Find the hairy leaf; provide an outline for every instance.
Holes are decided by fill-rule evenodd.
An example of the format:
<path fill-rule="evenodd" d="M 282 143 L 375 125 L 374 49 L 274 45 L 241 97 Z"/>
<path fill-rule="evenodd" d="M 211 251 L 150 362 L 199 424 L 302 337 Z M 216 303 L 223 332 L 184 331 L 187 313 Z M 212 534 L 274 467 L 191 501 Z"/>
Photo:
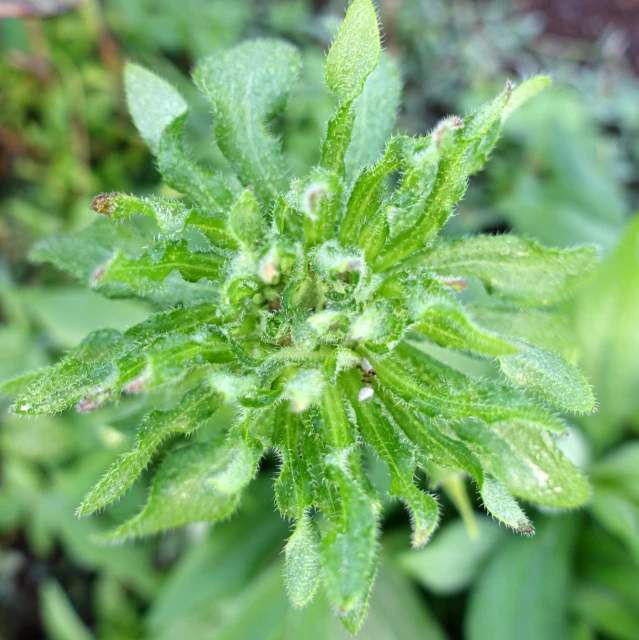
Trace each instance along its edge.
<path fill-rule="evenodd" d="M 546 306 L 562 301 L 574 292 L 587 278 L 599 262 L 597 250 L 593 245 L 564 250 L 544 248 L 537 242 L 508 235 L 495 236 L 480 236 L 438 243 L 433 249 L 422 255 L 414 261 L 425 265 L 444 277 L 477 277 L 483 282 L 489 293 L 502 300 L 524 307 Z"/>
<path fill-rule="evenodd" d="M 138 65 L 131 63 L 127 63 L 124 70 L 124 83 L 128 108 L 134 122 L 140 134 L 150 148 L 153 153 L 157 155 L 163 131 L 173 120 L 187 112 L 188 106 L 178 91 L 167 82 L 153 73 Z"/>
<path fill-rule="evenodd" d="M 355 120 L 351 136 L 351 141 L 346 154 L 346 174 L 349 181 L 354 179 L 361 168 L 377 161 L 393 131 L 400 105 L 401 93 L 401 80 L 399 67 L 389 53 L 381 52 L 376 69 L 367 77 L 362 94 L 355 99 L 353 106 L 355 113 Z"/>
<path fill-rule="evenodd" d="M 146 505 L 141 512 L 115 529 L 99 537 L 100 540 L 109 541 L 143 536 L 196 522 L 217 522 L 230 516 L 236 509 L 239 502 L 239 494 L 222 494 L 211 488 L 207 482 L 211 474 L 211 466 L 221 451 L 216 444 L 194 444 L 176 451 L 167 456 L 154 478 Z"/>
<path fill-rule="evenodd" d="M 502 114 L 502 118 L 504 121 L 517 109 L 530 99 L 551 85 L 551 80 L 548 76 L 538 75 L 527 79 L 515 87 L 509 101 Z"/>
<path fill-rule="evenodd" d="M 188 435 L 202 426 L 220 406 L 220 402 L 210 390 L 204 387 L 199 387 L 184 396 L 176 408 L 168 411 L 154 411 L 145 417 L 138 431 L 134 450 L 121 456 L 112 466 L 85 498 L 77 511 L 77 515 L 86 516 L 104 507 L 124 494 L 137 479 L 149 463 L 154 453 L 163 440 L 175 434 Z"/>
<path fill-rule="evenodd" d="M 305 607 L 313 597 L 320 583 L 320 564 L 319 547 L 320 537 L 317 527 L 311 518 L 305 514 L 298 520 L 293 533 L 285 546 L 285 580 L 290 600 L 297 607 Z"/>
<path fill-rule="evenodd" d="M 330 479 L 338 485 L 342 506 L 339 518 L 322 538 L 320 546 L 321 562 L 325 584 L 332 601 L 345 613 L 351 611 L 366 597 L 374 579 L 377 554 L 377 515 L 364 490 L 350 473 L 344 455 L 332 457 L 328 466 Z"/>
<path fill-rule="evenodd" d="M 449 420 L 477 417 L 491 423 L 507 420 L 519 420 L 536 424 L 553 431 L 564 432 L 565 428 L 560 420 L 511 388 L 486 381 L 472 379 L 438 362 L 412 347 L 401 345 L 395 352 L 400 357 L 382 359 L 369 352 L 368 357 L 383 384 L 388 385 L 398 397 L 417 406 L 419 410 L 429 416 Z"/>
<path fill-rule="evenodd" d="M 278 191 L 285 191 L 285 167 L 278 141 L 266 130 L 266 121 L 283 107 L 289 92 L 299 73 L 301 63 L 299 54 L 295 48 L 282 42 L 270 40 L 255 40 L 239 45 L 223 55 L 207 58 L 196 68 L 194 76 L 199 87 L 211 101 L 215 118 L 214 129 L 217 143 L 243 184 L 254 188 L 256 194 L 264 204 L 272 203 Z"/>
<path fill-rule="evenodd" d="M 219 173 L 196 163 L 190 156 L 185 147 L 183 139 L 183 132 L 187 114 L 182 114 L 165 127 L 161 136 L 157 156 L 158 168 L 166 184 L 174 189 L 191 197 L 197 204 L 211 208 L 217 212 L 223 211 L 229 207 L 232 201 L 232 192 L 225 178 Z"/>
<path fill-rule="evenodd" d="M 576 467 L 564 456 L 548 433 L 540 429 L 513 421 L 495 424 L 490 428 L 477 424 L 455 424 L 456 433 L 470 446 L 486 467 L 514 495 L 533 502 L 551 507 L 562 508 L 574 508 L 582 506 L 589 500 L 590 494 L 588 483 Z"/>
<path fill-rule="evenodd" d="M 413 546 L 418 549 L 427 543 L 438 523 L 439 512 L 437 503 L 432 496 L 419 490 L 413 483 L 413 476 L 416 466 L 416 460 L 407 442 L 401 439 L 395 427 L 382 413 L 374 398 L 360 400 L 361 384 L 356 373 L 354 372 L 342 377 L 342 383 L 347 388 L 349 397 L 357 418 L 358 429 L 366 441 L 372 445 L 382 460 L 387 464 L 391 477 L 390 495 L 404 499 L 411 512 L 413 527 Z"/>
<path fill-rule="evenodd" d="M 439 157 L 436 176 L 432 185 L 415 220 L 414 226 L 400 233 L 390 241 L 378 258 L 374 267 L 376 271 L 383 272 L 427 245 L 439 231 L 453 213 L 453 208 L 463 196 L 466 190 L 468 177 L 480 169 L 497 138 L 498 128 L 501 124 L 501 113 L 508 102 L 512 89 L 509 83 L 505 90 L 493 100 L 464 119 L 454 117 L 443 121 L 432 133 L 429 141 L 430 151 Z"/>
<path fill-rule="evenodd" d="M 595 400 L 589 385 L 581 372 L 559 355 L 554 352 L 526 345 L 521 353 L 499 357 L 500 368 L 504 375 L 516 386 L 536 394 L 545 400 L 558 407 L 572 412 L 591 412 L 595 407 Z"/>
<path fill-rule="evenodd" d="M 351 101 L 362 93 L 366 79 L 376 67 L 381 48 L 379 30 L 375 8 L 370 0 L 352 0 L 336 38 L 329 51 L 326 62 L 326 81 L 329 88 L 343 101 Z"/>

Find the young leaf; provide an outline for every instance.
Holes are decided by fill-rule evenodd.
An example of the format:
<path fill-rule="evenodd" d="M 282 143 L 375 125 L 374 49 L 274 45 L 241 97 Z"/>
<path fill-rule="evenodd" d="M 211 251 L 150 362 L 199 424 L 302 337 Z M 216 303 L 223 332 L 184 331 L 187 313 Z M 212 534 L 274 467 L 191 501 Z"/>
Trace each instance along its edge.
<path fill-rule="evenodd" d="M 445 277 L 477 277 L 483 282 L 489 293 L 502 300 L 523 307 L 547 306 L 564 300 L 585 282 L 599 262 L 599 254 L 594 246 L 588 245 L 572 249 L 552 249 L 543 247 L 537 242 L 508 235 L 482 236 L 440 242 L 411 263 L 427 265 L 438 274 Z"/>
<path fill-rule="evenodd" d="M 347 102 L 339 105 L 336 110 L 327 123 L 327 129 L 326 136 L 322 144 L 321 159 L 320 164 L 322 168 L 334 173 L 343 178 L 345 174 L 345 158 L 347 150 L 350 144 L 354 122 L 355 115 L 352 107 L 352 103 Z"/>
<path fill-rule="evenodd" d="M 316 523 L 305 513 L 297 522 L 294 532 L 285 546 L 285 581 L 289 597 L 294 606 L 301 608 L 307 605 L 313 597 L 319 585 L 321 572 L 319 550 L 320 535 Z"/>
<path fill-rule="evenodd" d="M 413 227 L 407 229 L 392 239 L 378 258 L 374 266 L 375 271 L 383 272 L 425 247 L 441 229 L 453 213 L 453 208 L 461 199 L 466 191 L 468 177 L 479 170 L 497 140 L 498 130 L 501 125 L 501 114 L 510 97 L 511 85 L 507 84 L 506 89 L 494 99 L 463 120 L 457 117 L 445 119 L 431 134 L 429 144 L 429 151 L 438 157 L 437 174 L 417 216 Z"/>
<path fill-rule="evenodd" d="M 592 412 L 595 407 L 595 400 L 589 385 L 582 373 L 557 353 L 526 344 L 520 354 L 506 355 L 499 358 L 499 362 L 502 373 L 516 386 L 534 393 L 555 406 L 573 412 Z"/>
<path fill-rule="evenodd" d="M 202 426 L 220 406 L 220 402 L 211 391 L 205 387 L 199 387 L 184 396 L 176 408 L 168 411 L 154 411 L 145 417 L 138 431 L 134 450 L 121 456 L 112 466 L 85 498 L 75 514 L 82 516 L 87 516 L 117 499 L 129 489 L 149 463 L 154 453 L 163 440 L 175 434 L 189 435 Z"/>
<path fill-rule="evenodd" d="M 382 413 L 374 398 L 360 400 L 360 394 L 362 387 L 356 372 L 341 376 L 341 383 L 345 387 L 357 418 L 358 429 L 366 441 L 373 446 L 380 458 L 387 464 L 391 477 L 390 495 L 404 499 L 411 512 L 413 528 L 412 544 L 414 548 L 420 548 L 427 543 L 438 523 L 439 511 L 437 503 L 432 496 L 419 490 L 413 483 L 413 476 L 416 466 L 416 461 L 407 442 L 402 440 L 396 428 Z"/>
<path fill-rule="evenodd" d="M 329 88 L 344 102 L 351 101 L 362 93 L 366 79 L 373 71 L 377 64 L 381 48 L 379 30 L 376 12 L 371 0 L 352 0 L 337 36 L 330 49 L 326 61 L 326 81 Z"/>
<path fill-rule="evenodd" d="M 357 243 L 361 227 L 372 217 L 381 205 L 384 194 L 384 181 L 386 177 L 400 166 L 402 157 L 402 148 L 405 140 L 401 137 L 390 140 L 384 155 L 376 165 L 365 168 L 358 176 L 350 193 L 345 215 L 341 227 L 340 240 L 343 245 L 353 245 Z"/>
<path fill-rule="evenodd" d="M 513 389 L 490 382 L 472 379 L 436 361 L 410 346 L 403 344 L 395 350 L 396 357 L 382 359 L 369 351 L 367 356 L 382 383 L 389 386 L 399 397 L 417 407 L 427 416 L 448 420 L 477 417 L 491 424 L 507 420 L 519 420 L 536 424 L 553 431 L 563 433 L 566 429 L 560 420 Z M 444 380 L 448 381 L 444 392 Z"/>
<path fill-rule="evenodd" d="M 286 171 L 278 140 L 267 131 L 265 122 L 284 106 L 289 92 L 298 76 L 301 63 L 299 54 L 295 48 L 285 43 L 272 40 L 255 40 L 239 45 L 223 55 L 207 58 L 196 68 L 194 78 L 199 87 L 211 101 L 215 118 L 214 129 L 217 143 L 245 187 L 252 186 L 261 202 L 266 205 L 272 203 L 279 191 L 284 191 Z"/>
<path fill-rule="evenodd" d="M 366 493 L 350 473 L 344 455 L 330 457 L 328 461 L 329 478 L 338 485 L 342 506 L 338 520 L 331 527 L 321 540 L 320 551 L 322 569 L 326 588 L 332 601 L 345 613 L 353 610 L 369 591 L 374 579 L 377 555 L 377 515 Z"/>
<path fill-rule="evenodd" d="M 124 70 L 124 84 L 128 108 L 134 122 L 140 134 L 154 154 L 158 153 L 162 134 L 166 127 L 187 111 L 188 107 L 182 96 L 170 84 L 153 73 L 136 64 L 127 63 Z"/>
<path fill-rule="evenodd" d="M 282 463 L 279 475 L 274 486 L 277 505 L 280 512 L 290 517 L 301 518 L 307 507 L 311 506 L 312 500 L 310 483 L 312 479 L 305 460 L 299 457 L 298 451 L 301 435 L 301 426 L 300 417 L 287 409 L 283 402 L 277 410 L 274 443 L 278 448 L 282 459 Z"/>
<path fill-rule="evenodd" d="M 230 516 L 236 509 L 240 498 L 240 494 L 222 494 L 209 487 L 207 480 L 210 476 L 212 463 L 216 461 L 220 451 L 216 444 L 191 445 L 169 454 L 154 477 L 148 499 L 142 511 L 122 525 L 98 538 L 104 541 L 118 540 L 143 536 L 197 522 L 217 522 Z"/>

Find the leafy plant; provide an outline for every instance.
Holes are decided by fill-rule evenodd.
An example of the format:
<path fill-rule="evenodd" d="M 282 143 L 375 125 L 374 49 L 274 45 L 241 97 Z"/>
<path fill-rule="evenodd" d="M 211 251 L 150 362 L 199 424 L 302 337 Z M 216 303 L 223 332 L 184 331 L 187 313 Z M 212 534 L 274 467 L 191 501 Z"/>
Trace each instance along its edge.
<path fill-rule="evenodd" d="M 565 433 L 565 425 L 550 407 L 577 413 L 592 412 L 595 403 L 588 382 L 563 355 L 492 330 L 516 317 L 523 322 L 552 313 L 552 307 L 570 296 L 597 264 L 598 252 L 592 245 L 557 251 L 514 236 L 479 236 L 448 241 L 437 236 L 465 192 L 468 178 L 483 167 L 510 112 L 549 84 L 545 77 L 533 77 L 515 88 L 510 81 L 496 98 L 468 116 L 445 118 L 427 137 L 390 136 L 399 102 L 398 70 L 381 50 L 377 16 L 370 0 L 353 0 L 326 59 L 326 83 L 337 100 L 316 165 L 307 176 L 293 179 L 268 121 L 281 112 L 302 64 L 296 48 L 275 40 L 249 41 L 199 64 L 193 77 L 212 104 L 216 142 L 234 175 L 212 171 L 191 159 L 182 137 L 189 106 L 171 85 L 136 64 L 125 68 L 126 99 L 136 126 L 154 154 L 165 183 L 185 199 L 140 198 L 116 193 L 97 196 L 92 209 L 105 216 L 78 234 L 55 238 L 39 246 L 32 256 L 69 271 L 105 296 L 141 298 L 158 305 L 158 313 L 124 331 L 100 330 L 89 335 L 56 366 L 6 381 L 3 392 L 18 396 L 11 410 L 18 415 L 50 415 L 74 406 L 88 413 L 123 395 L 170 391 L 180 397 L 173 407 L 153 410 L 142 420 L 134 450 L 119 458 L 82 502 L 77 515 L 88 516 L 118 499 L 133 485 L 166 438 L 182 437 L 182 446 L 166 454 L 141 512 L 100 539 L 121 540 L 201 521 L 218 522 L 232 515 L 267 450 L 275 451 L 281 464 L 274 488 L 278 510 L 296 523 L 285 548 L 285 581 L 292 604 L 303 608 L 313 597 L 321 580 L 344 625 L 354 633 L 364 618 L 378 565 L 381 498 L 365 469 L 362 453 L 371 447 L 389 469 L 391 497 L 404 501 L 411 517 L 413 547 L 426 545 L 438 523 L 438 500 L 414 478 L 419 467 L 434 481 L 448 468 L 473 477 L 486 509 L 498 520 L 527 535 L 534 527 L 514 497 L 553 508 L 576 508 L 589 500 L 589 484 L 556 446 L 553 436 Z M 443 362 L 438 347 L 464 352 L 478 360 L 495 361 L 502 373 L 499 381 L 471 376 Z M 210 419 L 225 406 L 235 414 L 229 429 Z M 486 295 L 470 308 L 468 282 L 483 285 Z M 482 310 L 503 321 L 482 327 Z"/>

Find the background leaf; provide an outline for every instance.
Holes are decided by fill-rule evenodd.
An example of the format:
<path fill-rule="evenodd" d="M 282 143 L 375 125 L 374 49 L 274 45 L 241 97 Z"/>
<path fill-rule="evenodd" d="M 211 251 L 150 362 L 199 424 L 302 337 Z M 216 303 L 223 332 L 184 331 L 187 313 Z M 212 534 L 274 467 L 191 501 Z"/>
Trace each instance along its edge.
<path fill-rule="evenodd" d="M 567 516 L 541 522 L 536 535 L 532 539 L 520 538 L 511 538 L 503 545 L 477 583 L 471 595 L 470 608 L 465 627 L 468 640 L 511 640 L 516 637 L 525 640 L 536 640 L 540 638 L 563 640 L 567 637 L 567 622 L 566 600 L 568 596 L 570 556 L 569 551 L 575 532 L 576 522 Z"/>

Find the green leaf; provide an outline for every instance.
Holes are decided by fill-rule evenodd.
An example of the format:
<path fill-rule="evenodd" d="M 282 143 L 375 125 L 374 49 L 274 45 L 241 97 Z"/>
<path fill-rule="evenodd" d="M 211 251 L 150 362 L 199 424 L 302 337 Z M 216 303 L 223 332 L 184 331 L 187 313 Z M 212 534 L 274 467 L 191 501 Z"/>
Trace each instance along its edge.
<path fill-rule="evenodd" d="M 163 130 L 179 116 L 183 115 L 187 111 L 188 107 L 182 96 L 170 84 L 153 73 L 136 64 L 127 63 L 124 70 L 124 83 L 128 109 L 138 130 L 153 153 L 157 155 Z"/>
<path fill-rule="evenodd" d="M 326 81 L 329 88 L 343 101 L 351 101 L 362 93 L 366 79 L 376 67 L 381 48 L 379 30 L 375 8 L 370 0 L 353 0 L 350 4 L 343 22 L 327 56 L 326 65 Z"/>
<path fill-rule="evenodd" d="M 301 518 L 306 509 L 312 503 L 310 483 L 312 479 L 304 459 L 300 458 L 298 451 L 301 435 L 301 424 L 299 416 L 288 409 L 284 402 L 278 408 L 275 426 L 274 444 L 278 447 L 282 461 L 280 472 L 274 486 L 277 505 L 280 512 L 290 517 Z"/>
<path fill-rule="evenodd" d="M 216 212 L 224 211 L 230 206 L 233 196 L 232 192 L 225 179 L 220 173 L 199 165 L 191 158 L 184 145 L 183 136 L 184 126 L 187 116 L 186 112 L 166 126 L 161 136 L 157 158 L 158 168 L 166 184 L 172 188 L 191 197 L 195 202 Z"/>
<path fill-rule="evenodd" d="M 615 591 L 598 584 L 581 584 L 575 589 L 573 609 L 589 626 L 600 632 L 597 636 L 611 638 L 615 640 L 634 640 L 639 633 L 639 616 L 636 608 L 632 603 L 628 602 Z"/>
<path fill-rule="evenodd" d="M 259 240 L 263 238 L 266 232 L 266 222 L 263 216 L 258 202 L 252 190 L 246 188 L 235 202 L 232 207 L 229 214 L 228 223 L 229 230 L 237 240 L 239 242 L 247 247 L 251 247 Z"/>
<path fill-rule="evenodd" d="M 459 436 L 469 445 L 485 466 L 514 495 L 538 504 L 558 508 L 576 508 L 584 505 L 590 499 L 590 489 L 588 483 L 579 471 L 561 452 L 548 432 L 530 425 L 526 426 L 515 421 L 493 424 L 491 428 L 474 424 L 458 424 L 454 427 Z"/>
<path fill-rule="evenodd" d="M 346 168 L 345 161 L 346 154 L 352 138 L 352 132 L 354 127 L 355 115 L 352 102 L 348 102 L 342 102 L 328 121 L 326 135 L 322 145 L 320 166 L 325 169 L 336 174 L 341 177 L 344 177 Z"/>
<path fill-rule="evenodd" d="M 285 175 L 286 171 L 278 140 L 267 131 L 265 122 L 283 108 L 289 92 L 299 73 L 301 63 L 299 54 L 295 48 L 283 42 L 271 40 L 254 40 L 237 46 L 223 55 L 207 58 L 199 64 L 195 71 L 194 77 L 199 87 L 213 103 L 214 129 L 217 143 L 245 187 L 252 186 L 261 202 L 266 205 L 273 201 L 278 192 L 286 189 Z"/>
<path fill-rule="evenodd" d="M 399 431 L 382 413 L 374 398 L 360 400 L 362 384 L 356 371 L 341 376 L 341 382 L 347 390 L 348 396 L 355 413 L 359 432 L 366 442 L 372 446 L 387 466 L 391 476 L 390 495 L 404 500 L 410 510 L 413 529 L 412 542 L 414 548 L 420 548 L 428 542 L 438 523 L 439 509 L 436 500 L 429 494 L 421 491 L 413 484 L 413 478 L 417 464 L 409 443 L 402 439 Z"/>
<path fill-rule="evenodd" d="M 114 193 L 100 195 L 95 198 L 92 205 L 92 210 L 116 220 L 121 220 L 137 214 L 149 216 L 157 222 L 159 230 L 164 234 L 173 235 L 180 233 L 184 230 L 187 216 L 189 212 L 181 202 L 170 201 L 159 198 L 138 198 L 124 194 Z"/>
<path fill-rule="evenodd" d="M 467 313 L 463 305 L 441 286 L 431 285 L 427 289 L 415 291 L 409 301 L 409 309 L 412 316 L 418 322 L 411 328 L 426 336 L 442 347 L 465 350 L 478 354 L 493 357 L 520 353 L 521 348 L 480 327 L 473 322 Z"/>
<path fill-rule="evenodd" d="M 327 238 L 331 238 L 335 236 L 337 221 L 341 206 L 341 198 L 343 191 L 343 182 L 338 175 L 321 167 L 317 167 L 311 171 L 307 179 L 298 182 L 299 191 L 291 203 L 298 208 L 303 215 L 303 228 L 305 244 L 308 248 Z"/>
<path fill-rule="evenodd" d="M 574 412 L 592 412 L 595 407 L 595 400 L 589 385 L 581 372 L 561 356 L 553 352 L 535 347 L 531 345 L 525 345 L 520 354 L 502 356 L 498 359 L 502 373 L 516 386 L 533 393 L 557 407 Z"/>
<path fill-rule="evenodd" d="M 105 291 L 112 295 L 117 294 L 125 294 L 130 291 L 141 295 L 159 290 L 156 283 L 162 283 L 172 272 L 178 272 L 186 282 L 196 283 L 203 279 L 215 282 L 218 278 L 226 261 L 220 254 L 189 251 L 187 242 L 183 240 L 178 243 L 160 241 L 148 247 L 141 257 L 132 259 L 120 252 L 93 274 L 93 286 L 101 291 Z"/>
<path fill-rule="evenodd" d="M 331 456 L 327 461 L 328 478 L 338 485 L 342 507 L 338 518 L 323 536 L 320 544 L 321 564 L 325 585 L 331 601 L 345 613 L 354 609 L 368 593 L 373 583 L 377 562 L 377 514 L 366 493 L 353 476 L 348 468 L 344 454 Z"/>
<path fill-rule="evenodd" d="M 590 467 L 589 471 L 594 483 L 605 486 L 611 486 L 639 503 L 639 442 L 635 440 L 623 444 Z"/>
<path fill-rule="evenodd" d="M 35 246 L 29 257 L 36 262 L 49 262 L 58 268 L 69 272 L 79 279 L 88 283 L 94 272 L 112 257 L 114 250 L 118 249 L 130 255 L 138 255 L 150 239 L 143 236 L 131 225 L 118 225 L 106 219 L 102 218 L 78 233 L 61 236 L 54 236 Z"/>
<path fill-rule="evenodd" d="M 339 238 L 342 245 L 353 245 L 357 244 L 361 228 L 368 220 L 372 218 L 382 203 L 384 195 L 384 181 L 389 174 L 400 167 L 402 156 L 402 147 L 404 143 L 404 138 L 399 137 L 391 140 L 387 146 L 385 154 L 376 165 L 364 168 L 358 176 L 350 193 L 345 214 L 341 226 Z"/>
<path fill-rule="evenodd" d="M 489 293 L 502 300 L 523 307 L 545 306 L 560 302 L 572 294 L 593 272 L 599 261 L 597 248 L 590 245 L 564 250 L 546 248 L 534 241 L 509 235 L 491 236 L 486 235 L 440 242 L 431 249 L 414 260 L 414 264 L 424 264 L 443 277 L 477 277 L 483 282 Z"/>
<path fill-rule="evenodd" d="M 40 587 L 40 602 L 43 624 L 48 637 L 52 640 L 90 640 L 94 637 L 75 610 L 67 595 L 57 581 L 48 578 Z"/>
<path fill-rule="evenodd" d="M 378 396 L 382 399 L 388 412 L 402 429 L 410 441 L 419 448 L 425 459 L 438 467 L 460 469 L 475 479 L 479 485 L 483 486 L 483 471 L 479 461 L 463 442 L 446 436 L 434 422 L 412 411 L 395 396 L 380 386 L 376 391 Z"/>
<path fill-rule="evenodd" d="M 485 562 L 495 550 L 498 543 L 503 539 L 499 529 L 486 517 L 479 517 L 476 522 L 477 534 L 473 539 L 469 536 L 465 524 L 460 518 L 445 525 L 437 532 L 437 536 L 425 549 L 404 551 L 394 557 L 394 564 L 401 568 L 406 575 L 415 580 L 422 586 L 438 595 L 451 595 L 465 590 L 478 576 Z"/>
<path fill-rule="evenodd" d="M 41 415 L 57 413 L 87 398 L 103 395 L 106 402 L 114 390 L 114 384 L 118 378 L 117 357 L 127 350 L 126 342 L 119 331 L 111 330 L 99 330 L 89 335 L 59 364 L 43 371 L 41 376 L 30 381 L 27 390 L 16 398 L 12 411 L 18 415 Z M 131 376 L 135 376 L 140 370 L 136 363 L 131 370 Z"/>
<path fill-rule="evenodd" d="M 270 562 L 276 555 L 287 532 L 287 527 L 283 519 L 272 510 L 272 484 L 269 477 L 258 478 L 247 490 L 242 501 L 242 506 L 232 518 L 213 527 L 206 535 L 194 540 L 183 550 L 172 569 L 158 585 L 157 593 L 151 602 L 145 621 L 148 636 L 154 638 L 174 637 L 198 612 L 219 613 L 213 602 L 245 601 L 252 584 L 257 583 L 257 576 L 267 561 L 273 569 L 274 582 L 270 589 L 280 594 L 282 613 L 291 610 L 282 583 L 281 565 L 277 562 Z M 259 631 L 263 632 L 262 619 L 256 620 L 253 612 L 247 617 L 242 611 L 238 614 L 247 621 L 257 622 Z M 204 638 L 211 633 L 210 618 L 203 631 Z M 216 615 L 216 624 L 221 619 Z"/>
<path fill-rule="evenodd" d="M 538 75 L 527 79 L 515 87 L 509 101 L 502 114 L 502 120 L 504 121 L 517 109 L 533 97 L 551 85 L 551 79 L 547 76 Z"/>
<path fill-rule="evenodd" d="M 510 538 L 501 545 L 488 567 L 481 575 L 471 595 L 469 611 L 465 621 L 465 636 L 470 640 L 536 640 L 543 638 L 550 640 L 564 640 L 568 637 L 567 622 L 571 555 L 570 551 L 576 529 L 574 520 L 565 516 L 542 522 L 535 537 L 531 539 Z"/>
<path fill-rule="evenodd" d="M 225 495 L 238 494 L 247 486 L 257 473 L 259 461 L 263 453 L 263 448 L 259 442 L 249 441 L 240 435 L 232 433 L 211 468 L 211 476 L 206 480 L 207 485 L 219 493 Z M 249 425 L 252 421 L 252 417 L 250 413 L 247 421 Z"/>
<path fill-rule="evenodd" d="M 385 567 L 380 570 L 369 602 L 370 610 L 361 628 L 361 637 L 372 640 L 404 640 L 408 638 L 422 638 L 430 640 L 446 640 L 446 636 L 436 616 L 432 613 L 422 597 L 410 582 L 404 579 L 391 567 Z"/>
<path fill-rule="evenodd" d="M 592 514 L 603 528 L 623 542 L 634 560 L 635 565 L 639 568 L 639 503 L 630 499 L 619 492 L 608 488 L 597 486 L 594 492 L 592 501 L 589 506 Z"/>
<path fill-rule="evenodd" d="M 437 234 L 453 213 L 453 208 L 462 198 L 466 190 L 468 177 L 481 168 L 497 139 L 501 122 L 501 114 L 510 97 L 511 85 L 507 84 L 506 89 L 493 100 L 474 112 L 462 121 L 459 117 L 448 118 L 441 122 L 425 142 L 422 152 L 430 164 L 437 158 L 437 171 L 430 188 L 432 177 L 424 182 L 417 180 L 417 193 L 408 192 L 419 205 L 414 218 L 414 223 L 391 239 L 375 263 L 374 271 L 383 272 L 426 246 Z"/>
<path fill-rule="evenodd" d="M 160 467 L 153 480 L 148 499 L 142 511 L 122 525 L 98 538 L 105 541 L 125 539 L 149 535 L 168 529 L 174 528 L 197 522 L 217 522 L 230 516 L 237 508 L 240 498 L 240 494 L 221 494 L 212 489 L 207 482 L 211 475 L 212 464 L 217 460 L 220 450 L 216 444 L 192 444 L 169 454 Z"/>
<path fill-rule="evenodd" d="M 215 413 L 220 404 L 211 390 L 202 386 L 186 394 L 174 409 L 167 411 L 154 411 L 145 417 L 138 431 L 135 448 L 118 459 L 85 498 L 76 513 L 80 516 L 87 516 L 104 507 L 118 498 L 128 490 L 148 465 L 153 455 L 162 442 L 172 435 L 179 434 L 186 436 L 198 429 Z"/>
<path fill-rule="evenodd" d="M 394 357 L 382 359 L 369 351 L 367 355 L 382 384 L 386 385 L 395 395 L 414 406 L 427 416 L 451 421 L 463 418 L 479 418 L 491 424 L 507 420 L 518 420 L 538 425 L 556 432 L 565 432 L 564 424 L 551 414 L 513 389 L 487 381 L 471 378 L 431 358 L 424 353 L 406 343 L 401 343 L 393 353 Z"/>
<path fill-rule="evenodd" d="M 187 227 L 191 225 L 199 231 L 203 233 L 207 240 L 217 247 L 225 249 L 237 249 L 237 242 L 229 230 L 228 217 L 225 215 L 209 211 L 191 210 L 186 221 Z"/>
<path fill-rule="evenodd" d="M 399 67 L 391 55 L 381 52 L 376 69 L 367 77 L 362 94 L 356 98 L 353 104 L 355 119 L 350 142 L 345 158 L 347 180 L 352 181 L 362 167 L 377 161 L 393 131 L 400 106 L 401 94 L 401 77 Z"/>
<path fill-rule="evenodd" d="M 510 340 L 517 341 L 523 341 L 541 348 L 557 352 L 570 361 L 575 360 L 579 351 L 566 309 L 559 310 L 550 308 L 520 310 L 516 308 L 490 304 L 472 304 L 465 307 L 482 326 L 489 327 L 498 334 Z"/>
<path fill-rule="evenodd" d="M 304 607 L 311 601 L 319 585 L 321 572 L 319 550 L 320 535 L 316 523 L 305 513 L 297 522 L 294 532 L 285 546 L 285 582 L 290 600 L 297 607 Z"/>
<path fill-rule="evenodd" d="M 635 424 L 639 413 L 639 396 L 636 392 L 639 375 L 639 286 L 639 216 L 635 216 L 628 225 L 618 245 L 606 259 L 593 280 L 579 292 L 572 306 L 573 327 L 580 347 L 579 364 L 596 391 L 599 406 L 597 414 L 583 421 L 583 425 L 597 447 L 609 446 L 619 439 L 626 423 Z"/>
<path fill-rule="evenodd" d="M 480 139 L 488 134 L 494 126 L 495 122 L 500 123 L 502 115 L 510 100 L 513 89 L 512 83 L 508 81 L 505 88 L 495 99 L 491 100 L 464 119 L 464 125 L 460 132 L 460 138 L 467 141 Z"/>
<path fill-rule="evenodd" d="M 515 531 L 529 536 L 535 532 L 533 524 L 529 519 L 513 497 L 502 484 L 490 476 L 485 476 L 480 489 L 480 493 L 484 506 L 489 513 Z"/>

